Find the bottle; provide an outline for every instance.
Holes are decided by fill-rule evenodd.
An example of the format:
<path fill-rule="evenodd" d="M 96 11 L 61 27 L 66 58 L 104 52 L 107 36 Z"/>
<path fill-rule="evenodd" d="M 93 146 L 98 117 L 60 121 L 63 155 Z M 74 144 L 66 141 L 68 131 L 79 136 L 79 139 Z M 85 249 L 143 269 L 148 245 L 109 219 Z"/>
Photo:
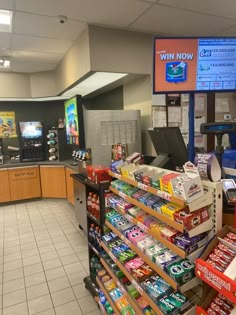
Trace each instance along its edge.
<path fill-rule="evenodd" d="M 89 240 L 92 244 L 94 241 L 94 224 L 91 224 L 89 230 Z"/>
<path fill-rule="evenodd" d="M 57 143 L 57 141 L 53 139 L 51 139 L 46 143 L 49 145 L 56 145 Z"/>
<path fill-rule="evenodd" d="M 96 202 L 96 209 L 95 216 L 99 221 L 100 215 L 100 202 L 99 197 L 98 195 Z"/>
<path fill-rule="evenodd" d="M 52 148 L 51 148 L 47 151 L 50 153 L 54 153 L 58 150 L 54 147 Z"/>
<path fill-rule="evenodd" d="M 57 156 L 55 154 L 51 156 L 50 155 L 49 160 L 52 161 L 57 160 Z"/>
<path fill-rule="evenodd" d="M 92 203 L 91 209 L 91 213 L 94 217 L 96 213 L 96 206 L 97 194 L 93 194 Z"/>
<path fill-rule="evenodd" d="M 99 227 L 97 225 L 95 228 L 94 235 L 94 239 L 95 247 L 98 248 L 99 247 L 98 236 Z"/>
<path fill-rule="evenodd" d="M 87 209 L 90 213 L 91 212 L 92 206 L 92 201 L 93 193 L 91 192 L 89 192 L 89 194 L 87 198 Z"/>

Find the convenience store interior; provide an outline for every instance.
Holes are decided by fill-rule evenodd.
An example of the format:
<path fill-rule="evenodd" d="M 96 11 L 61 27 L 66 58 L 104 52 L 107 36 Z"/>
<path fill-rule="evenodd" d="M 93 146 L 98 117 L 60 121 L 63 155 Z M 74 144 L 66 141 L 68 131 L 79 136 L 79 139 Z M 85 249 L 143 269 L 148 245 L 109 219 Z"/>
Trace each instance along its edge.
<path fill-rule="evenodd" d="M 10 165 L 8 147 L 20 147 L 19 121 L 43 121 L 46 130 L 56 126 L 59 119 L 65 120 L 65 101 L 77 95 L 81 95 L 84 110 L 93 112 L 100 122 L 99 111 L 131 111 L 140 113 L 137 123 L 136 150 L 148 157 L 157 155 L 147 129 L 157 127 L 164 115 L 169 127 L 180 127 L 186 145 L 189 139 L 188 118 L 187 111 L 190 99 L 181 97 L 180 104 L 172 116 L 166 96 L 153 94 L 153 37 L 235 37 L 236 33 L 235 1 L 211 0 L 70 0 L 0 0 L 0 112 L 14 112 L 18 136 L 2 138 L 0 157 L 4 151 L 3 163 L 0 167 L 0 192 L 6 180 L 1 178 L 1 169 L 5 170 L 11 186 L 12 170 L 20 167 L 35 167 L 40 185 L 40 194 L 32 198 L 18 197 L 14 190 L 20 188 L 9 188 L 9 200 L 1 201 L 0 212 L 0 315 L 100 315 L 101 313 L 91 291 L 85 288 L 84 279 L 90 275 L 91 248 L 88 253 L 88 236 L 90 223 L 86 227 L 86 233 L 80 229 L 77 215 L 74 209 L 79 200 L 73 191 L 75 185 L 70 175 L 78 172 L 78 166 L 72 159 L 73 144 L 69 144 L 61 149 L 68 153 L 65 159 L 55 165 L 63 169 L 64 186 L 62 192 L 56 179 L 51 179 L 53 172 L 43 178 L 43 169 L 51 166 L 49 161 L 36 163 L 21 162 Z M 230 122 L 236 120 L 235 91 L 225 93 L 214 93 L 213 108 L 211 97 L 204 92 L 195 96 L 195 102 L 198 109 L 195 120 L 197 148 L 207 151 L 214 150 L 216 142 L 214 138 L 201 135 L 199 123 L 207 121 L 209 117 L 217 122 Z M 199 280 L 194 280 L 197 284 L 191 288 L 191 295 L 200 296 Z M 223 144 L 225 148 L 229 147 L 229 137 L 223 136 Z M 214 182 L 209 189 L 218 193 L 218 185 Z M 227 224 L 232 223 L 232 210 L 229 217 L 225 214 Z M 214 232 L 220 219 L 214 217 Z M 56 187 L 52 195 L 48 194 L 51 185 Z M 91 134 L 85 127 L 85 137 Z M 214 209 L 219 209 L 214 199 Z M 182 250 L 180 257 L 186 258 Z M 86 197 L 89 191 L 86 183 Z M 165 314 L 156 312 L 147 314 Z"/>

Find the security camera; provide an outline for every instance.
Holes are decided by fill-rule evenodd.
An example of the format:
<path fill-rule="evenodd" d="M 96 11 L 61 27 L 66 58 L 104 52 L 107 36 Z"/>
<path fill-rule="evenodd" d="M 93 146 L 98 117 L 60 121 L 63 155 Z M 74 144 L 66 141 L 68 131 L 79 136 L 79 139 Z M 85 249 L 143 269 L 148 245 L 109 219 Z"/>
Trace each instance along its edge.
<path fill-rule="evenodd" d="M 60 15 L 59 17 L 58 15 L 58 21 L 61 25 L 62 24 L 66 23 L 67 19 L 67 17 L 65 16 Z"/>

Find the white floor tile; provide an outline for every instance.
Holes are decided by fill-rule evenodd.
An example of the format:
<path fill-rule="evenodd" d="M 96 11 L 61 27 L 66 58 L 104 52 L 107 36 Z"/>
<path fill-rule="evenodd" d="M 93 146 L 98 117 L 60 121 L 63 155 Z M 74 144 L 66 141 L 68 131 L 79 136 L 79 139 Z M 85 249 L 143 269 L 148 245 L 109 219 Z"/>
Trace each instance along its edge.
<path fill-rule="evenodd" d="M 76 299 L 73 291 L 72 288 L 67 288 L 65 289 L 51 293 L 52 300 L 54 305 L 54 307 L 70 302 L 75 300 Z"/>
<path fill-rule="evenodd" d="M 37 273 L 41 272 L 43 271 L 43 267 L 42 263 L 38 263 L 36 264 L 32 264 L 34 265 L 27 266 L 23 268 L 24 270 L 24 275 L 27 276 Z"/>
<path fill-rule="evenodd" d="M 83 298 L 82 298 L 78 300 L 78 303 L 81 309 L 83 314 L 86 314 L 93 311 L 98 310 L 98 309 L 97 305 L 93 297 L 92 296 L 88 296 Z"/>
<path fill-rule="evenodd" d="M 22 302 L 26 301 L 26 296 L 25 289 L 22 289 L 9 293 L 3 295 L 3 308 L 11 306 Z"/>
<path fill-rule="evenodd" d="M 55 258 L 55 259 L 44 261 L 43 260 L 43 264 L 44 270 L 48 270 L 62 266 L 61 260 L 59 258 Z"/>
<path fill-rule="evenodd" d="M 25 283 L 24 278 L 21 278 L 13 280 L 6 282 L 4 282 L 3 287 L 3 294 L 6 294 L 11 292 L 16 291 L 25 287 Z"/>
<path fill-rule="evenodd" d="M 52 308 L 53 306 L 50 295 L 47 295 L 39 297 L 35 299 L 33 299 L 28 301 L 29 313 L 31 315 L 39 313 L 47 310 Z"/>
<path fill-rule="evenodd" d="M 3 309 L 3 315 L 28 315 L 28 311 L 27 304 L 26 302 L 22 302 L 24 303 L 17 304 L 13 306 L 9 307 Z"/>
<path fill-rule="evenodd" d="M 69 281 L 67 277 L 62 277 L 60 278 L 59 278 L 48 281 L 48 284 L 50 292 L 55 292 L 63 289 L 68 288 L 71 286 Z"/>
<path fill-rule="evenodd" d="M 82 313 L 78 304 L 77 301 L 73 301 L 71 302 L 70 302 L 60 306 L 58 306 L 55 308 L 56 312 L 56 315 L 81 315 Z"/>
<path fill-rule="evenodd" d="M 48 286 L 47 283 L 42 283 L 40 284 L 26 288 L 27 299 L 29 300 L 37 298 L 41 296 L 49 294 Z"/>

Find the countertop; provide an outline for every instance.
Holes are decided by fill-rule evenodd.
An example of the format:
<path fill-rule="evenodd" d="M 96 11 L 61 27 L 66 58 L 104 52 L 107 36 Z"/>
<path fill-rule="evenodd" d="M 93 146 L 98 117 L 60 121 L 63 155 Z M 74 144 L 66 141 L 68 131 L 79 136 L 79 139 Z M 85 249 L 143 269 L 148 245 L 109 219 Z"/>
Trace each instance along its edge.
<path fill-rule="evenodd" d="M 78 172 L 78 164 L 76 165 L 72 165 L 76 162 L 73 160 L 67 160 L 65 161 L 45 161 L 19 162 L 13 162 L 7 161 L 3 164 L 0 164 L 0 169 L 6 168 L 6 169 L 10 168 L 23 167 L 33 166 L 42 165 L 55 166 L 64 165 L 64 166 L 69 168 L 74 171 Z"/>

